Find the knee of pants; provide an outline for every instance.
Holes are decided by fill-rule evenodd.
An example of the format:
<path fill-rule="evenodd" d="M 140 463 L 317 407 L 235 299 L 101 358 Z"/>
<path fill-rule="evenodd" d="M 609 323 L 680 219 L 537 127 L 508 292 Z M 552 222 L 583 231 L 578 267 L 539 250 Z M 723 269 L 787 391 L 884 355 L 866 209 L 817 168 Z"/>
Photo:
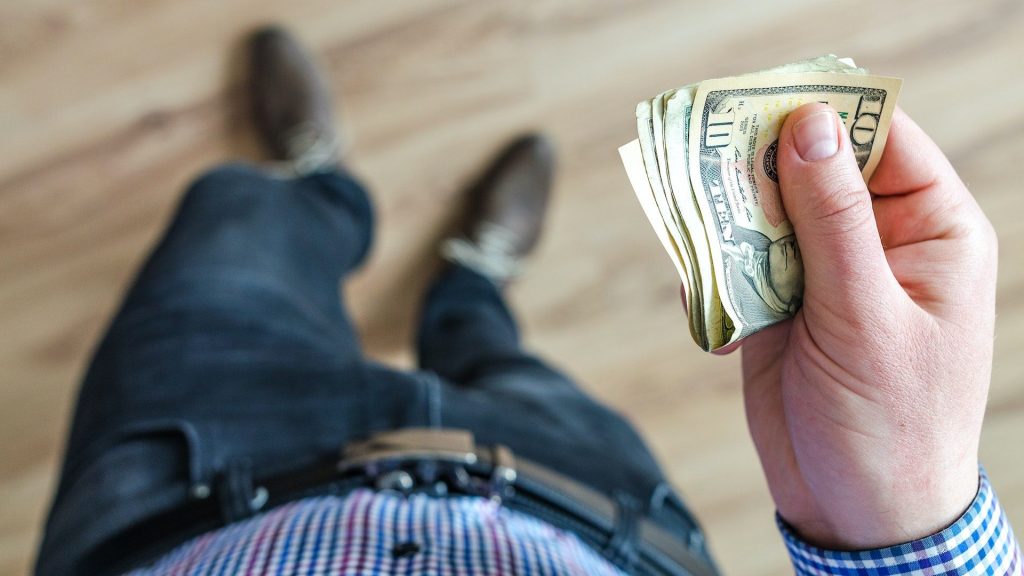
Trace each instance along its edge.
<path fill-rule="evenodd" d="M 342 171 L 318 173 L 299 178 L 278 177 L 255 167 L 242 164 L 227 164 L 212 169 L 200 176 L 190 185 L 181 202 L 178 212 L 178 220 L 185 214 L 206 221 L 216 216 L 217 222 L 228 223 L 227 214 L 244 219 L 271 220 L 291 229 L 302 230 L 300 236 L 314 234 L 324 236 L 322 244 L 344 250 L 350 254 L 350 266 L 358 265 L 365 257 L 372 242 L 374 219 L 372 204 L 366 191 L 350 174 Z"/>
<path fill-rule="evenodd" d="M 185 198 L 190 198 L 194 196 L 200 196 L 230 187 L 234 187 L 241 182 L 255 180 L 275 180 L 270 176 L 266 174 L 256 167 L 240 163 L 226 163 L 208 169 L 193 180 L 186 191 Z"/>
<path fill-rule="evenodd" d="M 272 196 L 266 192 L 280 185 L 270 177 L 260 172 L 257 168 L 240 164 L 228 164 L 215 167 L 200 175 L 186 188 L 179 201 L 170 226 L 167 231 L 167 238 L 175 237 L 174 231 L 185 229 L 191 230 L 202 229 L 209 229 L 211 224 L 232 222 L 231 216 L 237 217 L 260 212 L 263 203 L 260 199 Z"/>

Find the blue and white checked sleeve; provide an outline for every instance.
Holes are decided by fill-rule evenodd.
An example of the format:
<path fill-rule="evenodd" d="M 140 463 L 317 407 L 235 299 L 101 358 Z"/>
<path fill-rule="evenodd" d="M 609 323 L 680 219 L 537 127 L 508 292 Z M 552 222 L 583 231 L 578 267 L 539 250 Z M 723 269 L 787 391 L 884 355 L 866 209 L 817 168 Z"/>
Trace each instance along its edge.
<path fill-rule="evenodd" d="M 881 549 L 850 552 L 833 551 L 817 548 L 802 541 L 782 518 L 777 516 L 777 522 L 785 541 L 797 576 L 819 575 L 864 576 L 893 575 L 995 575 L 1024 575 L 1020 547 L 984 471 L 981 472 L 978 495 L 963 516 L 940 533 L 912 542 Z"/>

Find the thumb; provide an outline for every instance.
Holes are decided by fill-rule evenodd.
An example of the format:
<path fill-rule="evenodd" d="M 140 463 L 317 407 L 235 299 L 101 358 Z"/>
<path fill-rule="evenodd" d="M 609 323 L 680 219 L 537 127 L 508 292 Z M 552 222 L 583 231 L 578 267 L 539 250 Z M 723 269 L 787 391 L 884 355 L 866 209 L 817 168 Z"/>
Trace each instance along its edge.
<path fill-rule="evenodd" d="M 887 263 L 874 218 L 871 197 L 855 159 L 849 139 L 835 111 L 825 104 L 808 104 L 791 113 L 786 120 L 780 133 L 777 157 L 781 194 L 786 211 L 794 227 L 804 266 L 805 299 L 836 301 L 845 305 L 879 297 L 879 290 L 890 289 L 895 281 Z"/>

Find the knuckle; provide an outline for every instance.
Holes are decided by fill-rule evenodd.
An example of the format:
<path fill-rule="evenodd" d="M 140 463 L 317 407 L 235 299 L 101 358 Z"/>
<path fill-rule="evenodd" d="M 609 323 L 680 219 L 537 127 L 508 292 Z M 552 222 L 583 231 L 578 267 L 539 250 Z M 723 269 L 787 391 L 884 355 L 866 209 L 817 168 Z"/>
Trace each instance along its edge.
<path fill-rule="evenodd" d="M 865 198 L 844 192 L 836 195 L 823 202 L 814 215 L 819 224 L 819 228 L 821 236 L 843 239 L 848 239 L 850 235 L 872 223 L 874 217 L 870 202 Z"/>
<path fill-rule="evenodd" d="M 996 259 L 998 255 L 998 236 L 992 224 L 965 186 L 961 183 L 958 187 L 954 187 L 947 194 L 949 208 L 942 212 L 944 218 L 949 218 L 947 237 L 959 239 L 976 261 L 987 263 Z"/>
<path fill-rule="evenodd" d="M 869 194 L 858 173 L 855 177 L 846 170 L 840 171 L 828 171 L 818 174 L 811 183 L 816 193 L 809 199 L 812 212 L 816 219 L 838 223 L 845 222 L 852 224 L 862 224 L 864 219 L 873 216 Z"/>
<path fill-rule="evenodd" d="M 968 253 L 979 262 L 990 263 L 998 258 L 998 237 L 994 228 L 988 219 L 980 211 L 976 217 L 966 219 L 961 224 L 962 234 Z"/>

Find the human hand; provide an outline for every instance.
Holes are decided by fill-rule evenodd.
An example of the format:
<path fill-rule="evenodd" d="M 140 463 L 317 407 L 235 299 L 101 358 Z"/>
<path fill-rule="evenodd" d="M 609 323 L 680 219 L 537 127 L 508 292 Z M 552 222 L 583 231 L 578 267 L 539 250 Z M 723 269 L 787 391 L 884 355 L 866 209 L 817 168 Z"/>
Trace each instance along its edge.
<path fill-rule="evenodd" d="M 908 116 L 897 109 L 880 163 L 866 188 L 852 153 L 850 142 L 833 110 L 824 104 L 808 104 L 790 114 L 779 137 L 778 164 L 783 201 L 799 241 L 805 272 L 804 305 L 794 318 L 749 337 L 743 344 L 744 395 L 749 426 L 778 512 L 805 540 L 826 548 L 867 549 L 911 541 L 940 531 L 959 517 L 972 502 L 978 487 L 978 447 L 991 371 L 998 241 L 990 224 L 941 151 Z"/>

